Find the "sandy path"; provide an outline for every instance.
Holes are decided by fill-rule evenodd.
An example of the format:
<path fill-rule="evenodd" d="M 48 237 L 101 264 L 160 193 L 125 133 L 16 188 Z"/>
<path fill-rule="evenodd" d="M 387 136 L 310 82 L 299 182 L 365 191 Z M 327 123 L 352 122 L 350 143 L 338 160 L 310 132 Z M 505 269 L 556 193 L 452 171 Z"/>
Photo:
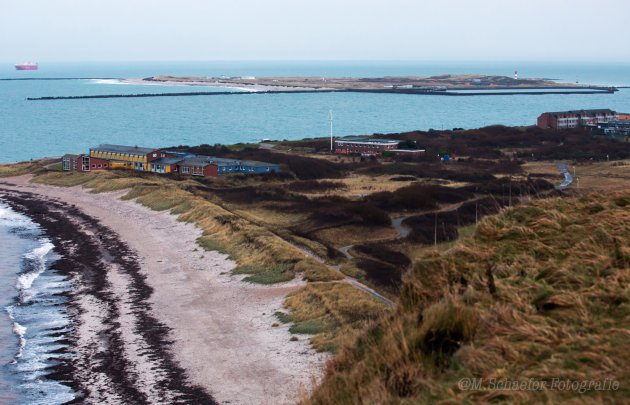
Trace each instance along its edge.
<path fill-rule="evenodd" d="M 138 255 L 148 283 L 154 290 L 151 300 L 155 317 L 172 329 L 173 353 L 180 366 L 187 370 L 191 382 L 205 388 L 220 402 L 242 404 L 272 404 L 293 403 L 312 386 L 314 378 L 320 376 L 327 356 L 313 352 L 304 336 L 298 342 L 289 342 L 288 326 L 270 327 L 277 321 L 273 313 L 281 308 L 285 296 L 303 283 L 295 281 L 270 287 L 254 285 L 242 282 L 227 274 L 235 264 L 222 254 L 215 252 L 203 252 L 194 242 L 202 232 L 192 224 L 177 222 L 176 217 L 166 212 L 158 213 L 131 201 L 123 201 L 118 198 L 126 192 L 92 194 L 78 187 L 62 188 L 28 183 L 29 175 L 2 179 L 17 186 L 0 185 L 5 188 L 13 188 L 55 198 L 74 205 L 116 232 Z"/>

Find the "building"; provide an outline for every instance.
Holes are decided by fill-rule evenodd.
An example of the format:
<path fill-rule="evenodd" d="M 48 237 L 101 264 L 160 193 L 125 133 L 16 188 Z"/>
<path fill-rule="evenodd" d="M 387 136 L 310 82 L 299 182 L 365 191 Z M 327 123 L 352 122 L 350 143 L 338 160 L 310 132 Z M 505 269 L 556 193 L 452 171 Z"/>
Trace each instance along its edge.
<path fill-rule="evenodd" d="M 104 159 L 95 158 L 91 158 L 87 155 L 66 154 L 62 158 L 62 169 L 65 171 L 76 171 L 83 172 L 101 170 L 108 170 L 111 166 L 109 161 Z"/>
<path fill-rule="evenodd" d="M 254 161 L 245 161 L 204 156 L 193 156 L 185 159 L 178 163 L 179 168 L 181 175 L 204 176 L 211 176 L 211 177 L 233 173 L 255 173 L 260 174 L 264 173 L 279 172 L 281 171 L 280 165 L 276 164 Z"/>
<path fill-rule="evenodd" d="M 281 171 L 280 165 L 264 162 L 239 160 L 197 155 L 189 153 L 142 147 L 104 144 L 89 149 L 89 155 L 64 155 L 62 159 L 62 167 L 64 171 L 87 171 L 117 169 L 124 169 L 162 174 L 177 173 L 184 175 L 212 177 L 232 173 L 268 173 Z"/>
<path fill-rule="evenodd" d="M 82 171 L 82 155 L 71 154 L 67 154 L 62 157 L 62 169 L 65 171 Z"/>
<path fill-rule="evenodd" d="M 383 151 L 392 151 L 398 148 L 399 140 L 362 138 L 356 139 L 343 139 L 335 140 L 335 153 L 340 154 L 358 154 L 364 156 L 374 156 L 382 154 Z"/>
<path fill-rule="evenodd" d="M 630 113 L 617 113 L 617 120 L 622 121 L 630 121 Z"/>
<path fill-rule="evenodd" d="M 545 112 L 538 117 L 537 126 L 543 129 L 554 129 L 554 130 L 594 126 L 616 120 L 617 118 L 617 113 L 609 109 L 597 109 L 593 110 L 582 110 L 558 112 Z"/>
<path fill-rule="evenodd" d="M 151 163 L 147 164 L 148 170 L 153 173 L 158 173 L 162 174 L 167 173 L 177 173 L 179 170 L 179 165 L 186 157 L 178 156 L 180 157 L 165 157 L 154 160 Z"/>
<path fill-rule="evenodd" d="M 210 157 L 200 156 L 193 156 L 185 159 L 178 163 L 179 173 L 183 175 L 199 176 L 204 177 L 214 177 L 218 176 L 218 166 L 211 164 Z"/>
<path fill-rule="evenodd" d="M 605 135 L 607 135 L 612 138 L 619 139 L 624 139 L 630 135 L 630 120 L 617 120 L 615 121 L 611 121 L 601 126 L 601 129 Z"/>
<path fill-rule="evenodd" d="M 90 158 L 96 158 L 108 160 L 111 168 L 131 169 L 141 171 L 151 171 L 151 162 L 162 158 L 173 157 L 173 154 L 168 153 L 159 149 L 134 146 L 115 145 L 107 144 L 103 144 L 96 147 L 90 148 L 89 153 Z"/>
<path fill-rule="evenodd" d="M 394 149 L 390 151 L 396 156 L 401 157 L 416 157 L 421 155 L 424 154 L 425 150 L 423 149 Z"/>

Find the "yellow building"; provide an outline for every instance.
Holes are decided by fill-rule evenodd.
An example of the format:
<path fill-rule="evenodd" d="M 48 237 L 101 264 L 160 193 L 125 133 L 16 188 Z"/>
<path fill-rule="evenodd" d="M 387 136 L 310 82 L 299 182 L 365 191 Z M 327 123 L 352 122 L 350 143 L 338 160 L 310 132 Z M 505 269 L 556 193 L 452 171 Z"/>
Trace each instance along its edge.
<path fill-rule="evenodd" d="M 119 168 L 143 171 L 150 171 L 150 161 L 158 158 L 163 157 L 163 153 L 157 149 L 153 148 L 147 148 L 135 146 L 129 146 L 104 144 L 96 147 L 90 148 L 89 156 L 93 158 L 104 159 L 110 161 L 110 168 Z"/>

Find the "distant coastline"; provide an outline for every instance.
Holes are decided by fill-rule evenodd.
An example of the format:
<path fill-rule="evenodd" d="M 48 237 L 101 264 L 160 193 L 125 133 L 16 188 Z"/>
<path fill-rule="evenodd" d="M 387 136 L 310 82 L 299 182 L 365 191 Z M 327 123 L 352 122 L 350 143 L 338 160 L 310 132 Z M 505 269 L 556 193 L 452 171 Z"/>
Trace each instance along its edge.
<path fill-rule="evenodd" d="M 229 77 L 155 76 L 145 78 L 111 79 L 94 79 L 106 84 L 151 85 L 207 87 L 222 88 L 230 91 L 212 91 L 118 94 L 28 97 L 28 101 L 89 99 L 157 97 L 208 96 L 255 94 L 313 93 L 349 92 L 354 93 L 374 93 L 451 96 L 525 95 L 566 94 L 614 94 L 618 88 L 588 85 L 562 84 L 546 79 L 521 79 L 502 76 L 470 75 L 441 75 L 428 77 L 416 77 L 410 76 L 370 78 L 353 77 L 333 78 L 297 76 L 293 77 Z"/>

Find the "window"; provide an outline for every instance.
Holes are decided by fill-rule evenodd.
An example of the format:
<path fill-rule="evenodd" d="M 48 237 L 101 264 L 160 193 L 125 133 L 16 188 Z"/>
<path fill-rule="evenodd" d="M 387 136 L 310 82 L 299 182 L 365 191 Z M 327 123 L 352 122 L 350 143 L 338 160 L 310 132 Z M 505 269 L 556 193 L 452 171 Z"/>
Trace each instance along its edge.
<path fill-rule="evenodd" d="M 185 174 L 189 174 L 190 170 L 190 168 L 188 167 L 182 167 L 182 173 Z"/>
<path fill-rule="evenodd" d="M 108 164 L 104 164 L 103 167 L 106 168 L 108 167 Z"/>
<path fill-rule="evenodd" d="M 102 164 L 98 164 L 98 168 L 102 168 Z"/>
<path fill-rule="evenodd" d="M 92 164 L 92 168 L 96 168 L 96 164 Z"/>

